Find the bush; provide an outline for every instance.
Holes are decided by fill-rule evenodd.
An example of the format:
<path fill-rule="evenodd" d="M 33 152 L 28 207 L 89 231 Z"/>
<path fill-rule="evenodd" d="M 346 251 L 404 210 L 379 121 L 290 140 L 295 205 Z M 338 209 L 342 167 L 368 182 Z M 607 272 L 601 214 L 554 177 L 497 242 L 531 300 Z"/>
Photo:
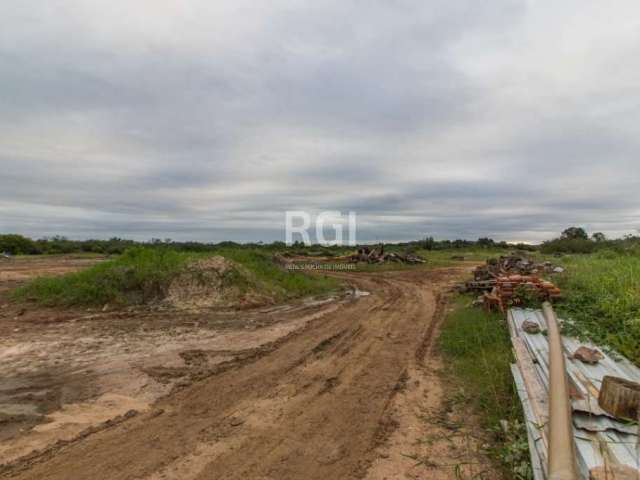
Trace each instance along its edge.
<path fill-rule="evenodd" d="M 6 234 L 4 235 L 0 235 L 0 253 L 7 252 L 13 255 L 30 254 L 40 253 L 35 243 L 29 238 L 16 234 Z"/>
<path fill-rule="evenodd" d="M 571 253 L 586 254 L 594 252 L 597 247 L 596 243 L 587 239 L 577 238 L 563 238 L 549 241 L 542 243 L 541 252 L 546 254 L 561 253 Z"/>

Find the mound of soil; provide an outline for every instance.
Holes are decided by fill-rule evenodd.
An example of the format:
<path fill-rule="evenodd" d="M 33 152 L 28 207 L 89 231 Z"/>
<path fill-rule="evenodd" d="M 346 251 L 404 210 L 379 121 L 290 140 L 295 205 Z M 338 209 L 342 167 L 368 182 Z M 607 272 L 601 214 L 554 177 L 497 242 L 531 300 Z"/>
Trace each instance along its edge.
<path fill-rule="evenodd" d="M 213 256 L 190 263 L 181 274 L 172 281 L 168 289 L 165 301 L 173 307 L 186 309 L 220 307 L 248 307 L 273 303 L 273 299 L 257 290 L 257 285 L 250 272 L 236 263 L 221 256 Z"/>

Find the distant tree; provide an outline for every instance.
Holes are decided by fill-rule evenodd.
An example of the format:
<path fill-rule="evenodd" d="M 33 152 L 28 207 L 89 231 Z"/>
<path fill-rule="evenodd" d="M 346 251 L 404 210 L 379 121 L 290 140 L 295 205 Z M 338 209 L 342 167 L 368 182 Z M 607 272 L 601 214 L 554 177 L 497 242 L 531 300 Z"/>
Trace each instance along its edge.
<path fill-rule="evenodd" d="M 15 255 L 24 254 L 32 254 L 39 253 L 37 246 L 32 240 L 21 235 L 15 234 L 8 234 L 4 235 L 0 235 L 0 253 L 5 252 Z"/>
<path fill-rule="evenodd" d="M 434 249 L 436 245 L 436 242 L 432 236 L 428 237 L 426 237 L 423 242 L 423 247 L 425 250 L 429 250 L 429 251 Z"/>
<path fill-rule="evenodd" d="M 597 232 L 592 234 L 592 240 L 599 243 L 606 241 L 606 237 L 604 233 L 600 232 Z"/>
<path fill-rule="evenodd" d="M 495 243 L 493 239 L 486 237 L 482 237 L 477 240 L 476 244 L 481 247 L 490 247 L 495 245 Z"/>
<path fill-rule="evenodd" d="M 587 240 L 590 238 L 584 228 L 578 227 L 573 226 L 563 231 L 561 235 L 561 239 L 570 240 L 574 240 L 578 239 L 583 240 Z"/>

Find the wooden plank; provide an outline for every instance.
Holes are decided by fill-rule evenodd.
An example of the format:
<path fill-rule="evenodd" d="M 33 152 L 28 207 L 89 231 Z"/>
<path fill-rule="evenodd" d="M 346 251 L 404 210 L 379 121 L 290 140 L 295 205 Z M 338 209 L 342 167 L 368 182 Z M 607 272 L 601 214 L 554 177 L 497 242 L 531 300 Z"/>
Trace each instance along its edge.
<path fill-rule="evenodd" d="M 538 422 L 538 427 L 545 446 L 548 447 L 548 439 L 547 435 L 548 425 L 548 395 L 542 383 L 538 377 L 535 366 L 528 350 L 523 340 L 519 337 L 512 337 L 512 343 L 516 359 L 516 363 L 520 372 L 526 388 L 532 410 Z"/>

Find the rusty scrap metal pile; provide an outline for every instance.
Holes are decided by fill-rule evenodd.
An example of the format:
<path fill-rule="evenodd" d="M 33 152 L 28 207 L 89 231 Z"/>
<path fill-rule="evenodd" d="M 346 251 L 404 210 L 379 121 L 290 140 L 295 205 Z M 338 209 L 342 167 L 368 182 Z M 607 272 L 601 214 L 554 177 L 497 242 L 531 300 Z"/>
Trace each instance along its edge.
<path fill-rule="evenodd" d="M 565 270 L 561 267 L 555 267 L 551 262 L 537 263 L 524 256 L 510 255 L 487 260 L 486 264 L 478 267 L 473 272 L 474 280 L 467 282 L 458 289 L 462 292 L 473 292 L 481 294 L 475 303 L 491 309 L 496 308 L 503 312 L 511 306 L 523 305 L 525 298 L 534 299 L 541 301 L 554 301 L 561 297 L 560 289 L 551 282 L 541 278 L 538 274 L 547 273 L 561 273 Z"/>

